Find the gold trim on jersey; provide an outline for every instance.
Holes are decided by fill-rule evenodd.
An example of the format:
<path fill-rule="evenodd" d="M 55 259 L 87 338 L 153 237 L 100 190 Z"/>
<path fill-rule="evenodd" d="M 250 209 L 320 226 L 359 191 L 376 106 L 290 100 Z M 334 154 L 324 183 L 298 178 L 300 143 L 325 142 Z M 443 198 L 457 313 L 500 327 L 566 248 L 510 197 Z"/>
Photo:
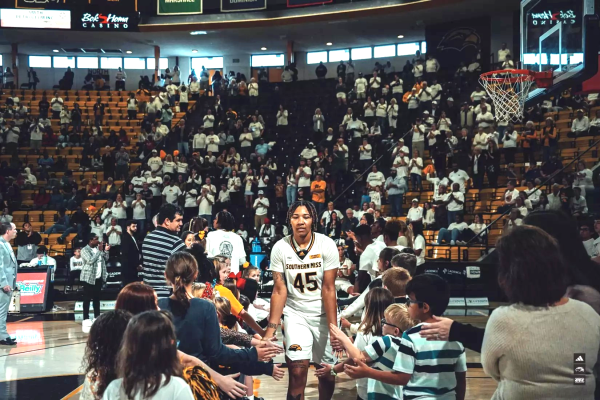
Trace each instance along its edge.
<path fill-rule="evenodd" d="M 298 257 L 302 260 L 303 260 L 313 247 L 316 238 L 314 233 L 312 233 L 311 236 L 311 240 L 307 248 L 305 249 L 300 249 L 292 234 L 290 237 L 290 239 L 289 243 L 292 248 Z"/>

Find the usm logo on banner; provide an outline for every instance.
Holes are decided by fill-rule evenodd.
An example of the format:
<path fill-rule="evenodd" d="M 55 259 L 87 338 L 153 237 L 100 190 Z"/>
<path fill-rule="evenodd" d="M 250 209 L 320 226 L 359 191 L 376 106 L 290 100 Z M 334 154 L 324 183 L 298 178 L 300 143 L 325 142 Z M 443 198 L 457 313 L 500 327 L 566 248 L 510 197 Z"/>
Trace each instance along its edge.
<path fill-rule="evenodd" d="M 157 15 L 175 15 L 198 14 L 202 14 L 203 10 L 202 0 L 157 0 Z"/>
<path fill-rule="evenodd" d="M 266 1 L 268 0 L 221 0 L 221 12 L 235 12 L 242 11 L 263 10 L 267 8 Z"/>

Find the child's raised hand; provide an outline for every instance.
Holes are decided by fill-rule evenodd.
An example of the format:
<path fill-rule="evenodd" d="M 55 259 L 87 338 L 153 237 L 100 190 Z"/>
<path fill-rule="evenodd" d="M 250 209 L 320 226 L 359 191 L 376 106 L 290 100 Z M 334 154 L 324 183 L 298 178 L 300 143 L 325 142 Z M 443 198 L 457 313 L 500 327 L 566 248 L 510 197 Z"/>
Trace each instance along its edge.
<path fill-rule="evenodd" d="M 367 377 L 367 373 L 369 368 L 365 363 L 357 358 L 353 359 L 355 365 L 347 364 L 344 365 L 344 371 L 350 378 L 354 379 L 358 379 L 362 378 Z"/>
<path fill-rule="evenodd" d="M 347 339 L 347 335 L 340 329 L 334 324 L 330 324 L 330 336 L 332 336 L 337 339 L 341 340 L 343 339 Z"/>

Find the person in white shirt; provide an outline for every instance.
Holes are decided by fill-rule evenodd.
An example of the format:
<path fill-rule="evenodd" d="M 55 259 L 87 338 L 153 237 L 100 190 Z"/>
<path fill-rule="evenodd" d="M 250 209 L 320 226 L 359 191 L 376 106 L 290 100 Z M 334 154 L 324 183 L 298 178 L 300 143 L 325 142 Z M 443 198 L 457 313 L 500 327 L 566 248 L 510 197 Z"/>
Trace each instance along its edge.
<path fill-rule="evenodd" d="M 387 110 L 388 123 L 391 131 L 395 131 L 397 127 L 397 123 L 399 111 L 399 106 L 398 106 L 396 98 L 392 98 L 388 107 Z"/>
<path fill-rule="evenodd" d="M 381 77 L 378 76 L 376 70 L 375 72 L 374 70 L 373 75 L 369 81 L 369 91 L 371 95 L 373 98 L 377 98 L 379 96 L 381 84 Z"/>
<path fill-rule="evenodd" d="M 397 176 L 401 178 L 405 178 L 408 183 L 409 170 L 408 166 L 410 161 L 407 155 L 408 151 L 405 152 L 403 148 L 394 159 L 393 164 L 393 168 L 397 169 Z"/>
<path fill-rule="evenodd" d="M 215 119 L 214 115 L 212 115 L 212 110 L 208 108 L 207 113 L 203 118 L 203 128 L 206 129 L 211 129 L 214 127 L 214 123 Z"/>
<path fill-rule="evenodd" d="M 171 179 L 168 186 L 163 189 L 162 194 L 164 202 L 176 205 L 178 204 L 178 201 L 182 194 L 180 187 L 175 185 L 175 179 Z"/>
<path fill-rule="evenodd" d="M 471 94 L 470 98 L 472 103 L 478 103 L 480 102 L 482 98 L 486 96 L 486 93 L 484 89 L 480 87 L 477 87 Z"/>
<path fill-rule="evenodd" d="M 480 124 L 477 134 L 475 134 L 473 141 L 473 148 L 478 148 L 483 151 L 487 151 L 488 149 L 488 135 L 484 130 L 484 129 Z"/>
<path fill-rule="evenodd" d="M 364 105 L 363 107 L 364 111 L 363 115 L 366 122 L 367 122 L 368 126 L 372 126 L 377 107 L 371 96 L 368 96 L 367 100 Z"/>
<path fill-rule="evenodd" d="M 136 193 L 136 199 L 133 201 L 131 206 L 133 211 L 133 218 L 136 222 L 138 226 L 139 231 L 143 234 L 145 233 L 146 211 L 147 202 L 142 198 L 142 193 Z"/>
<path fill-rule="evenodd" d="M 527 198 L 531 203 L 533 207 L 537 206 L 539 202 L 541 193 L 542 193 L 540 189 L 536 188 L 533 181 L 527 181 L 527 188 L 525 191 Z"/>
<path fill-rule="evenodd" d="M 481 112 L 477 115 L 476 120 L 476 121 L 479 126 L 479 127 L 484 129 L 484 131 L 489 132 L 489 128 L 493 126 L 494 121 L 494 117 L 493 115 L 488 109 L 486 105 L 481 105 L 481 109 L 480 107 Z"/>
<path fill-rule="evenodd" d="M 498 50 L 498 62 L 501 63 L 505 62 L 508 55 L 509 57 L 511 53 L 510 51 L 507 47 L 506 43 L 502 43 L 501 47 L 502 48 Z"/>
<path fill-rule="evenodd" d="M 50 266 L 51 270 L 51 275 L 50 279 L 53 283 L 56 270 L 57 264 L 54 258 L 47 255 L 48 251 L 46 247 L 42 245 L 36 251 L 36 257 L 32 259 L 29 263 L 29 267 L 36 267 L 39 265 Z"/>
<path fill-rule="evenodd" d="M 217 214 L 213 224 L 215 230 L 208 233 L 206 240 L 206 252 L 208 257 L 213 258 L 219 255 L 224 255 L 231 260 L 231 272 L 238 273 L 242 266 L 246 261 L 246 255 L 243 240 L 239 233 L 234 233 L 235 220 L 232 214 L 226 211 L 222 211 Z"/>
<path fill-rule="evenodd" d="M 515 162 L 515 156 L 518 138 L 518 134 L 514 127 L 512 123 L 509 123 L 506 128 L 503 138 L 502 137 L 504 159 L 506 164 L 510 164 Z"/>
<path fill-rule="evenodd" d="M 547 209 L 550 210 L 557 210 L 561 209 L 562 205 L 562 203 L 560 191 L 560 184 L 556 183 L 552 185 L 552 193 L 551 193 L 547 195 L 548 203 Z"/>
<path fill-rule="evenodd" d="M 446 207 L 448 220 L 448 224 L 451 224 L 455 219 L 456 215 L 461 214 L 462 217 L 464 209 L 464 203 L 465 199 L 464 194 L 460 191 L 460 187 L 458 183 L 452 183 L 452 192 L 448 193 L 443 196 L 443 202 Z"/>
<path fill-rule="evenodd" d="M 425 132 L 425 126 L 421 122 L 421 121 L 418 117 L 416 121 L 413 125 L 412 132 L 412 151 L 417 150 L 420 155 L 424 154 Z M 424 111 L 423 115 L 427 118 L 429 114 L 429 111 Z"/>
<path fill-rule="evenodd" d="M 450 173 L 448 177 L 451 183 L 458 183 L 460 187 L 460 191 L 465 194 L 465 184 L 470 178 L 468 174 L 463 170 L 459 169 L 457 163 L 453 163 L 452 167 L 453 169 Z"/>
<path fill-rule="evenodd" d="M 423 76 L 424 72 L 424 68 L 423 63 L 421 59 L 419 59 L 415 65 L 413 67 L 412 72 L 415 78 L 415 79 L 420 78 Z"/>
<path fill-rule="evenodd" d="M 426 78 L 428 81 L 432 81 L 436 76 L 440 68 L 440 65 L 437 59 L 434 58 L 432 54 L 428 54 L 427 59 L 425 64 Z"/>
<path fill-rule="evenodd" d="M 441 99 L 442 89 L 442 87 L 440 83 L 439 84 L 437 80 L 438 79 L 434 78 L 432 80 L 432 84 L 428 86 L 430 90 L 433 102 L 432 101 L 432 106 L 434 101 L 435 102 L 439 103 Z M 437 113 L 435 117 L 438 117 Z"/>
<path fill-rule="evenodd" d="M 514 63 L 512 60 L 510 55 L 506 55 L 506 57 L 505 61 L 502 62 L 501 69 L 505 70 L 509 70 L 514 69 Z"/>
<path fill-rule="evenodd" d="M 392 91 L 392 95 L 398 104 L 402 99 L 404 91 L 403 90 L 403 81 L 398 73 L 397 72 L 394 76 L 394 80 L 390 83 L 390 87 Z"/>
<path fill-rule="evenodd" d="M 594 190 L 593 175 L 593 171 L 587 168 L 584 161 L 579 161 L 577 166 L 578 170 L 575 176 L 573 183 L 573 187 L 579 187 L 584 198 L 588 192 L 592 192 Z"/>
<path fill-rule="evenodd" d="M 209 133 L 207 137 L 207 152 L 212 152 L 212 154 L 218 154 L 219 150 L 219 145 L 220 139 L 219 141 L 219 136 L 212 131 L 209 131 Z"/>
<path fill-rule="evenodd" d="M 288 124 L 288 115 L 289 115 L 288 111 L 284 109 L 283 105 L 280 105 L 276 117 L 276 126 L 282 126 L 286 127 Z"/>
<path fill-rule="evenodd" d="M 433 94 L 431 90 L 428 86 L 426 81 L 423 81 L 422 84 L 421 89 L 418 93 L 419 103 L 422 110 L 426 110 L 427 111 L 431 109 L 431 103 L 433 99 Z"/>
<path fill-rule="evenodd" d="M 372 146 L 368 143 L 368 139 L 364 138 L 360 147 L 359 145 L 359 159 L 361 167 L 361 171 L 365 171 L 372 163 Z"/>
<path fill-rule="evenodd" d="M 306 148 L 301 151 L 300 157 L 304 159 L 309 160 L 307 159 L 313 160 L 317 158 L 318 154 L 317 150 L 314 148 L 314 144 L 313 142 L 309 142 Z"/>
<path fill-rule="evenodd" d="M 60 114 L 63 109 L 64 104 L 64 100 L 59 96 L 58 92 L 55 92 L 53 97 L 50 102 L 50 106 L 52 113 L 52 119 L 58 119 L 60 118 Z"/>
<path fill-rule="evenodd" d="M 117 218 L 113 217 L 110 221 L 110 226 L 106 227 L 105 235 L 107 236 L 108 242 L 112 249 L 121 245 L 121 240 L 122 228 L 117 223 Z M 111 251 L 111 255 L 115 254 L 119 254 L 119 252 L 115 250 Z"/>
<path fill-rule="evenodd" d="M 209 227 L 212 223 L 212 207 L 215 201 L 214 197 L 204 185 L 201 189 L 201 193 L 196 200 L 196 204 L 198 205 L 198 215 L 203 218 L 205 218 L 209 223 Z"/>
<path fill-rule="evenodd" d="M 374 164 L 372 167 L 372 172 L 369 173 L 366 180 L 368 188 L 374 190 L 375 187 L 380 186 L 380 187 L 384 184 L 385 180 L 385 178 L 382 172 L 378 171 L 376 166 Z"/>
<path fill-rule="evenodd" d="M 264 191 L 259 189 L 258 194 L 258 198 L 254 202 L 253 207 L 255 211 L 254 222 L 256 231 L 259 232 L 261 227 L 264 223 L 264 219 L 267 215 L 270 204 L 269 200 L 264 197 Z"/>
<path fill-rule="evenodd" d="M 151 156 L 148 160 L 148 166 L 150 167 L 150 171 L 155 173 L 158 174 L 162 174 L 162 171 L 163 163 L 156 149 L 155 149 L 153 150 L 152 151 Z"/>
<path fill-rule="evenodd" d="M 508 209 L 513 207 L 516 202 L 516 200 L 519 196 L 519 191 L 515 188 L 516 184 L 515 181 L 510 180 L 507 184 L 507 189 L 504 195 L 504 205 L 498 208 L 498 212 L 504 212 Z"/>
<path fill-rule="evenodd" d="M 248 129 L 251 133 L 253 138 L 256 139 L 262 136 L 264 132 L 264 127 L 261 122 L 259 122 L 256 115 L 252 116 L 252 121 L 249 125 Z"/>
<path fill-rule="evenodd" d="M 362 72 L 359 72 L 358 78 L 355 82 L 354 85 L 357 96 L 357 99 L 365 99 L 366 97 L 366 93 L 368 84 L 367 80 L 363 76 Z"/>
<path fill-rule="evenodd" d="M 423 219 L 423 208 L 419 206 L 419 199 L 415 198 L 413 198 L 411 203 L 411 207 L 407 213 L 406 221 L 407 225 L 409 223 L 418 222 L 422 223 Z"/>
<path fill-rule="evenodd" d="M 418 150 L 414 149 L 413 152 L 413 157 L 410 161 L 408 167 L 410 170 L 410 174 L 413 190 L 414 191 L 422 191 L 422 177 L 423 161 Z"/>
<path fill-rule="evenodd" d="M 456 214 L 454 217 L 454 222 L 449 224 L 448 228 L 441 228 L 438 234 L 437 243 L 431 243 L 434 244 L 441 245 L 444 241 L 450 243 L 450 245 L 456 245 L 456 241 L 458 240 L 460 233 L 464 230 L 468 228 L 468 224 L 464 222 L 462 214 Z"/>
<path fill-rule="evenodd" d="M 157 133 L 162 137 L 164 137 L 168 135 L 169 131 L 169 127 L 166 125 L 164 125 L 160 120 L 156 122 L 156 133 Z"/>
<path fill-rule="evenodd" d="M 387 111 L 388 107 L 386 103 L 384 98 L 382 96 L 376 106 L 375 113 L 376 117 L 380 127 L 382 128 L 385 133 L 388 120 L 387 122 L 388 116 Z"/>
<path fill-rule="evenodd" d="M 248 86 L 248 92 L 251 104 L 256 105 L 258 96 L 259 96 L 259 86 L 257 82 L 256 83 L 256 78 L 252 77 Z"/>
<path fill-rule="evenodd" d="M 573 187 L 574 196 L 570 201 L 570 205 L 571 215 L 575 217 L 579 217 L 583 215 L 588 213 L 588 209 L 587 205 L 586 198 L 581 195 L 581 187 Z"/>

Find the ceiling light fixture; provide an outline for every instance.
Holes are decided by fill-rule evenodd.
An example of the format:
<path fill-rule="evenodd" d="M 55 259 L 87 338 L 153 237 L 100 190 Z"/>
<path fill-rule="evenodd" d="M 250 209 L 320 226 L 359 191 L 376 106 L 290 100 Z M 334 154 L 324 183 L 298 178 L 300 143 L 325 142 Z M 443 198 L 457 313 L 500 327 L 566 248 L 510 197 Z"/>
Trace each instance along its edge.
<path fill-rule="evenodd" d="M 397 37 L 400 39 L 404 38 L 404 35 L 398 35 Z"/>
<path fill-rule="evenodd" d="M 327 42 L 326 45 L 328 46 L 332 46 L 333 43 L 331 42 Z"/>
<path fill-rule="evenodd" d="M 205 35 L 208 33 L 205 31 L 194 31 L 190 32 L 190 35 Z"/>
<path fill-rule="evenodd" d="M 58 53 L 60 51 L 58 49 L 54 49 L 53 51 L 54 53 Z"/>
<path fill-rule="evenodd" d="M 262 52 L 263 51 L 267 50 L 267 47 L 261 47 Z"/>
<path fill-rule="evenodd" d="M 197 49 L 193 49 L 192 52 L 192 53 L 196 53 L 199 51 Z"/>
<path fill-rule="evenodd" d="M 132 54 L 132 51 L 131 50 L 127 50 L 126 53 L 127 54 Z"/>

